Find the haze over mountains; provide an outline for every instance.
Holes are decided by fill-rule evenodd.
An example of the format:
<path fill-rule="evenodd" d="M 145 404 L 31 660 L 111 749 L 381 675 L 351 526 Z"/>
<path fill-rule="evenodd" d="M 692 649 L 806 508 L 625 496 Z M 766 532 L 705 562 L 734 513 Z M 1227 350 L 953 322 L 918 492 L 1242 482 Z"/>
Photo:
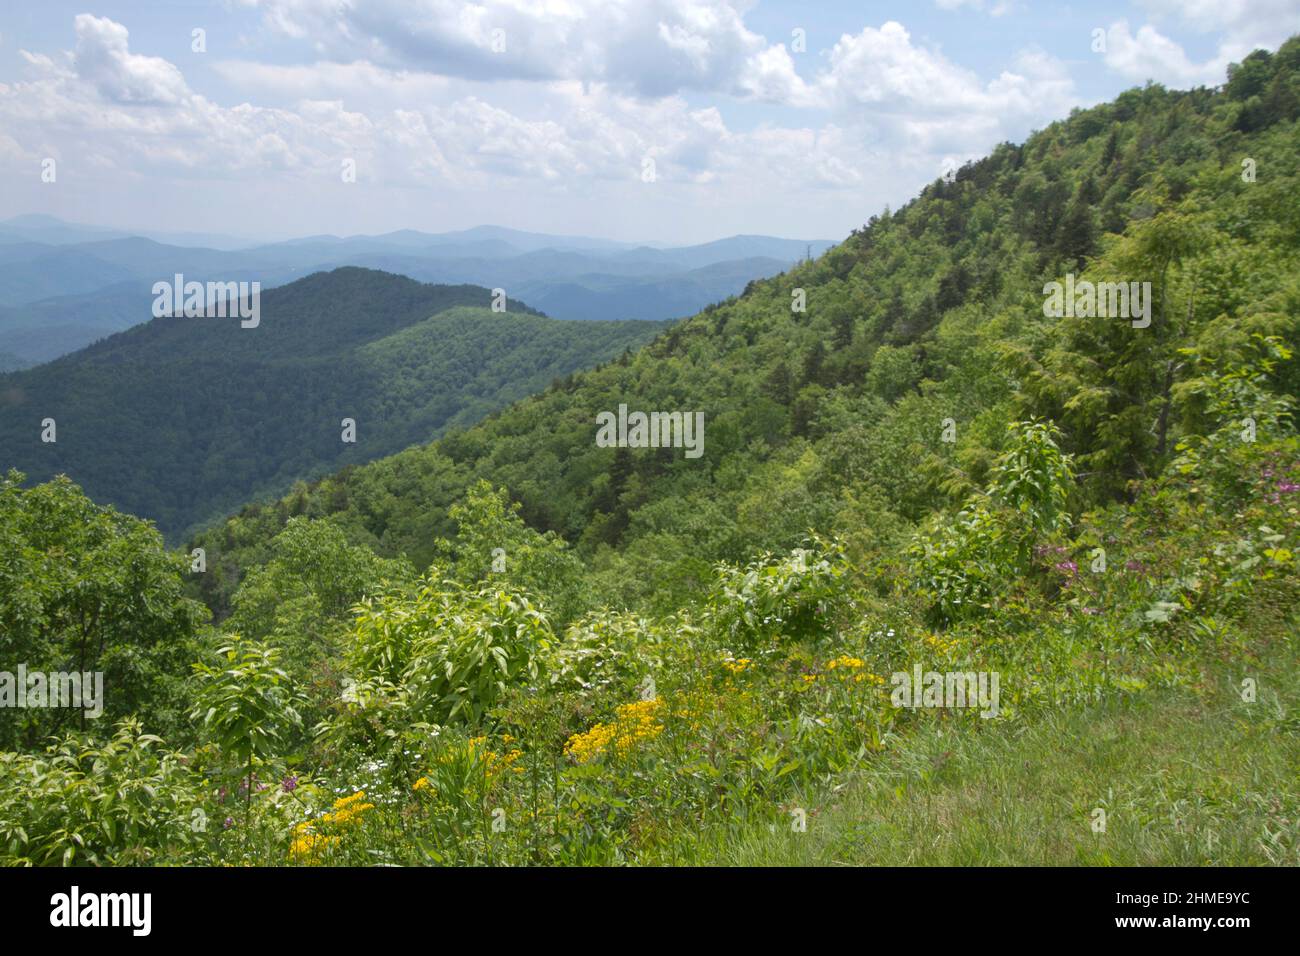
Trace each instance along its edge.
<path fill-rule="evenodd" d="M 825 251 L 835 243 L 742 235 L 694 246 L 666 247 L 577 236 L 546 235 L 490 226 L 433 234 L 408 229 L 377 236 L 312 236 L 264 245 L 229 236 L 173 232 L 136 234 L 79 225 L 46 216 L 22 216 L 0 222 L 0 372 L 51 360 L 151 318 L 153 282 L 170 281 L 177 272 L 196 281 L 260 281 L 264 290 L 316 272 L 352 265 L 401 274 L 423 282 L 478 285 L 506 290 L 507 295 L 559 319 L 660 320 L 682 317 L 743 290 L 750 281 L 780 273 L 799 260 Z"/>

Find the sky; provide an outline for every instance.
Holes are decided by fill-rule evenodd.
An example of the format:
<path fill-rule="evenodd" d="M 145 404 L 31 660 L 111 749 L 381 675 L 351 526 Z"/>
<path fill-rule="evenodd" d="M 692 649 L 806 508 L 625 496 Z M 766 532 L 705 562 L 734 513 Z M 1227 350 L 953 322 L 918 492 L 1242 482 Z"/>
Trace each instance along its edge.
<path fill-rule="evenodd" d="M 407 228 L 435 232 L 486 224 L 631 241 L 702 242 L 742 232 L 836 241 L 886 207 L 896 208 L 945 170 L 1148 80 L 1181 89 L 1223 83 L 1227 65 L 1259 47 L 1271 50 L 1300 29 L 1300 0 L 1154 0 L 1048 3 L 1031 0 L 911 0 L 907 2 L 745 2 L 729 0 L 177 0 L 165 3 L 43 0 L 0 6 L 0 218 L 37 212 L 110 228 L 219 233 L 268 240 L 315 234 L 353 235 Z"/>

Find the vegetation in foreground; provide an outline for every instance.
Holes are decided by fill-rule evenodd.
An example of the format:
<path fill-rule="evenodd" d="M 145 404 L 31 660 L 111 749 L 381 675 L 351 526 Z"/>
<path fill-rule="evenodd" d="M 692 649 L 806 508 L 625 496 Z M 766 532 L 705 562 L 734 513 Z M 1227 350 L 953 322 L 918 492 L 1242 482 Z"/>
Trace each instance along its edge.
<path fill-rule="evenodd" d="M 785 826 L 701 835 L 698 843 L 674 842 L 675 862 L 709 865 L 932 865 L 1241 866 L 1294 865 L 1300 737 L 1295 730 L 1300 680 L 1292 647 L 1284 646 L 1277 662 L 1212 669 L 1203 683 L 1105 699 L 1077 709 L 1053 709 L 1031 722 L 999 724 L 972 735 L 938 722 L 905 740 L 885 759 L 818 795 L 808 805 L 808 829 L 801 833 Z M 1259 695 L 1253 702 L 1242 701 L 1242 673 L 1254 673 Z M 1104 833 L 1091 826 L 1098 808 L 1107 813 Z"/>
<path fill-rule="evenodd" d="M 850 859 L 856 862 L 1298 862 L 1294 635 L 1297 580 L 1293 553 L 1300 447 L 1295 439 L 1235 448 L 1232 462 L 1254 476 L 1244 489 L 1220 485 L 1202 459 L 1134 502 L 1082 516 L 1067 532 L 1046 517 L 1072 477 L 1045 424 L 1020 424 L 979 505 L 986 520 L 918 538 L 919 561 L 875 570 L 853 567 L 833 540 L 740 567 L 719 566 L 710 598 L 665 620 L 600 609 L 557 631 L 543 601 L 519 586 L 464 581 L 469 569 L 455 560 L 425 575 L 355 553 L 322 525 L 295 521 L 276 543 L 282 555 L 248 583 L 232 621 L 272 615 L 268 642 L 233 636 L 204 654 L 176 698 L 159 693 L 152 722 L 197 728 L 194 746 L 181 754 L 125 716 L 111 739 L 72 731 L 50 748 L 7 752 L 0 791 L 0 831 L 10 863 L 581 864 Z M 892 674 L 918 665 L 937 672 L 997 672 L 1000 714 L 988 720 L 976 709 L 896 707 Z M 544 573 L 555 544 L 523 526 L 500 492 L 481 486 L 461 509 L 468 555 L 475 535 L 513 538 Z M 3 490 L 5 529 L 69 534 L 79 527 L 48 504 L 86 504 L 65 481 L 22 491 L 11 478 Z M 301 637 L 343 567 L 371 582 L 338 635 L 339 648 Z M 125 687 L 174 649 L 166 644 L 122 661 L 115 646 L 87 668 L 118 666 Z M 49 711 L 27 711 L 23 743 L 45 736 Z M 144 602 L 180 578 L 175 568 L 157 568 Z M 1101 541 L 1108 563 L 1079 568 Z M 40 607 L 41 594 L 22 590 L 14 597 Z M 166 555 L 154 539 L 137 557 Z M 223 639 L 200 630 L 198 649 Z"/>

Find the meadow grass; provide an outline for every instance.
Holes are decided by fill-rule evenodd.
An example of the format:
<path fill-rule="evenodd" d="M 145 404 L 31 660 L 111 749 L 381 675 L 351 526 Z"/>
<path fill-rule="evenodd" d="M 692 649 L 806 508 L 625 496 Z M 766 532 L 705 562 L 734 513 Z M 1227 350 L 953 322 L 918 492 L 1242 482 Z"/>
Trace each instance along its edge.
<path fill-rule="evenodd" d="M 686 835 L 672 843 L 675 862 L 743 866 L 862 865 L 1292 865 L 1300 863 L 1300 665 L 1289 651 L 1266 667 L 1228 668 L 1198 686 L 1161 690 L 1107 700 L 1085 708 L 1048 710 L 1016 721 L 994 722 L 975 733 L 936 721 L 901 740 L 872 767 L 806 803 L 807 831 L 780 824 L 704 833 L 689 850 Z M 1240 682 L 1246 672 L 1258 680 L 1255 702 L 1242 701 Z M 1093 832 L 1094 810 L 1106 811 L 1105 833 Z"/>

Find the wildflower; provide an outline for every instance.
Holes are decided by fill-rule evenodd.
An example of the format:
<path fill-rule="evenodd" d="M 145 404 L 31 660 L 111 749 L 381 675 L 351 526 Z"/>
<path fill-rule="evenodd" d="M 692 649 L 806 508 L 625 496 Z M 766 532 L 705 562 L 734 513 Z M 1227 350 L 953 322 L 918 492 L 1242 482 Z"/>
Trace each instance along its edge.
<path fill-rule="evenodd" d="M 287 793 L 292 792 L 296 789 L 298 782 L 298 777 L 290 775 L 288 776 L 282 781 L 281 786 L 282 790 Z"/>
<path fill-rule="evenodd" d="M 364 813 L 375 808 L 375 804 L 365 802 L 365 791 L 357 791 L 354 795 L 336 800 L 333 806 L 333 811 L 322 817 L 322 821 L 327 824 L 346 825 L 358 822 Z"/>
<path fill-rule="evenodd" d="M 523 768 L 513 766 L 522 755 L 522 751 L 516 748 L 499 755 L 491 751 L 487 752 L 487 775 L 490 779 L 505 770 L 512 769 L 517 772 L 522 772 Z"/>
<path fill-rule="evenodd" d="M 929 646 L 939 653 L 945 655 L 953 653 L 958 648 L 958 641 L 954 639 L 945 640 L 945 639 L 936 634 L 927 634 L 923 636 L 923 643 Z"/>
<path fill-rule="evenodd" d="M 565 745 L 565 753 L 571 755 L 580 763 L 586 762 L 604 752 L 611 743 L 617 756 L 625 755 L 640 741 L 652 739 L 660 734 L 663 728 L 658 718 L 662 703 L 656 698 L 617 706 L 614 720 L 609 723 L 598 723 L 584 733 L 572 735 Z"/>
<path fill-rule="evenodd" d="M 736 659 L 728 658 L 722 662 L 724 668 L 733 674 L 737 674 L 741 673 L 750 667 L 753 662 L 747 658 L 742 658 Z"/>
<path fill-rule="evenodd" d="M 294 827 L 289 856 L 299 859 L 306 857 L 313 863 L 321 850 L 338 844 L 341 839 L 339 835 L 322 831 L 349 826 L 361 821 L 364 814 L 375 807 L 374 803 L 365 802 L 365 791 L 358 791 L 347 797 L 341 797 L 335 801 L 331 811 L 324 814 L 318 820 L 301 822 Z"/>
<path fill-rule="evenodd" d="M 233 818 L 228 816 L 224 819 L 223 824 L 223 828 L 228 830 L 232 828 L 235 824 Z"/>
<path fill-rule="evenodd" d="M 305 857 L 307 862 L 314 863 L 322 851 L 336 845 L 340 842 L 339 837 L 318 833 L 314 828 L 310 820 L 297 825 L 294 829 L 294 836 L 290 845 L 290 857 L 301 860 Z"/>

